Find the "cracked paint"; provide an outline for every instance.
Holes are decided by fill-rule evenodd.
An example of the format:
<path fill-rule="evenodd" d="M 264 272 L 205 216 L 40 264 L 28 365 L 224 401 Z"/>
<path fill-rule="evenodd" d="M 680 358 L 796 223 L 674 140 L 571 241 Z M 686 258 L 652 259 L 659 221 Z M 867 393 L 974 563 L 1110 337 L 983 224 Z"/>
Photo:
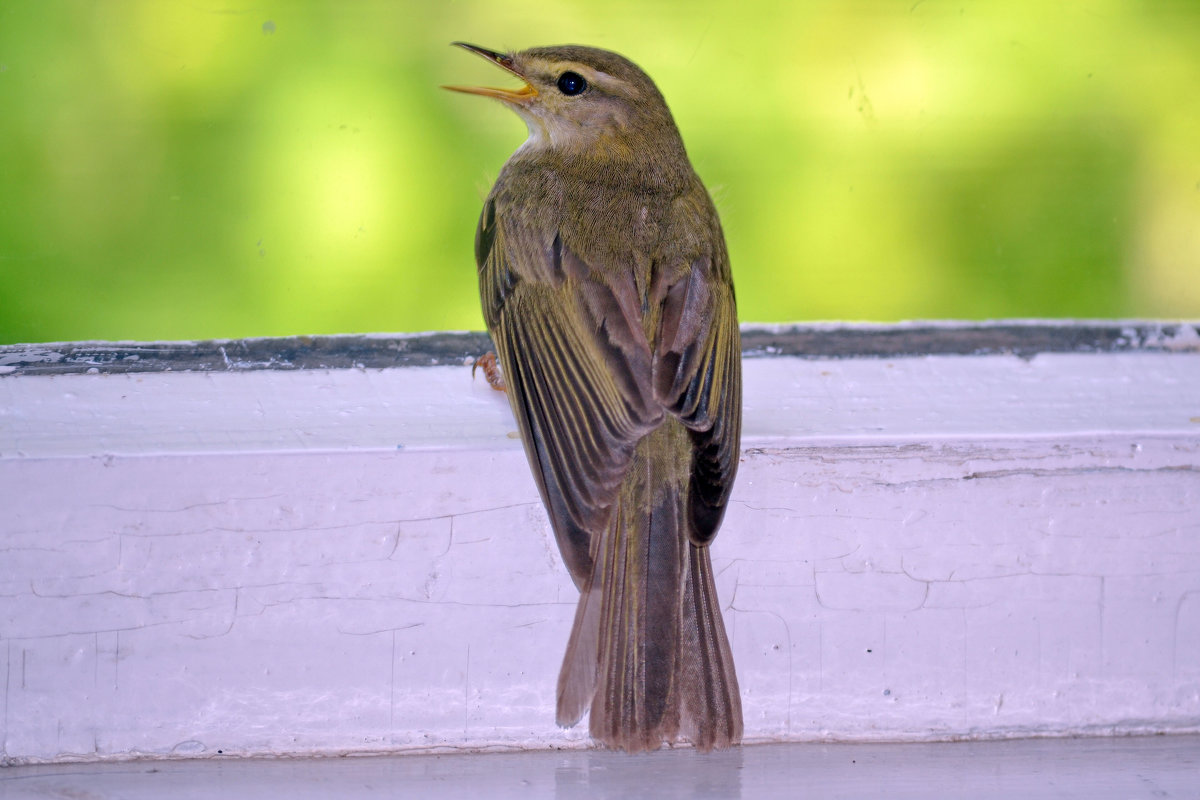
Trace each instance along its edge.
<path fill-rule="evenodd" d="M 336 752 L 581 742 L 586 729 L 558 730 L 553 723 L 554 690 L 577 595 L 560 561 L 521 450 L 499 434 L 495 446 L 394 450 L 145 453 L 98 458 L 0 458 L 0 637 L 4 659 L 0 758 L 11 763 L 38 759 Z M 736 488 L 712 555 L 741 683 L 748 739 L 895 739 L 1200 729 L 1200 434 L 1077 431 L 1068 435 L 966 435 L 950 426 L 938 437 L 748 435 Z M 748 391 L 748 430 L 765 426 Z M 892 371 L 949 370 L 948 366 L 899 363 Z M 1021 376 L 1046 377 L 1036 358 L 1018 368 Z M 841 364 L 837 370 L 866 372 L 870 366 Z"/>

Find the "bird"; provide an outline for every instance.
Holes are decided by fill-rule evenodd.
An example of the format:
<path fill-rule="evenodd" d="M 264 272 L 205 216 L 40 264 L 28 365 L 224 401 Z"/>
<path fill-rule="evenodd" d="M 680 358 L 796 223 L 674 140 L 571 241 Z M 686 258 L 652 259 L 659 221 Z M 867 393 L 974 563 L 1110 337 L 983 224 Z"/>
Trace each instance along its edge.
<path fill-rule="evenodd" d="M 692 166 L 666 100 L 648 75 L 622 54 L 587 46 L 568 45 L 499 52 L 463 42 L 453 43 L 520 78 L 520 88 L 443 87 L 499 100 L 526 122 L 528 137 L 504 164 L 483 206 L 476 230 L 475 251 L 483 316 L 500 361 L 506 392 L 563 560 L 580 595 L 556 690 L 556 723 L 568 729 L 589 713 L 589 734 L 602 747 L 635 753 L 687 741 L 701 752 L 740 744 L 743 733 L 741 700 L 733 659 L 716 591 L 710 548 L 726 511 L 739 461 L 742 403 L 740 336 L 727 246 L 715 204 Z"/>

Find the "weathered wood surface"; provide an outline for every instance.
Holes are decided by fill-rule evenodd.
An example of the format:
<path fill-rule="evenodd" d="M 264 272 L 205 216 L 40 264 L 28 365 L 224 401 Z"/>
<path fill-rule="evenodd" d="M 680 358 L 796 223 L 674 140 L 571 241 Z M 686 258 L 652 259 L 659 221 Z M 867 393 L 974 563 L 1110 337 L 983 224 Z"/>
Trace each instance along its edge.
<path fill-rule="evenodd" d="M 275 348 L 277 368 L 116 370 L 75 360 L 65 372 L 18 365 L 0 379 L 0 755 L 6 762 L 231 754 L 295 754 L 582 744 L 583 733 L 553 726 L 554 683 L 576 596 L 558 558 L 503 397 L 472 378 L 453 347 L 442 357 L 456 366 L 288 369 L 280 361 L 289 341 Z M 1095 346 L 1102 337 L 1075 331 L 1058 347 L 978 346 L 989 326 L 927 326 L 945 339 L 934 355 L 888 355 L 899 329 L 878 330 L 884 341 L 818 357 L 767 355 L 746 360 L 746 433 L 740 477 L 713 555 L 744 694 L 747 736 L 753 740 L 917 740 L 1059 734 L 1200 730 L 1200 361 L 1195 326 L 1130 326 L 1129 345 Z M 185 353 L 186 345 L 144 346 Z M 272 361 L 266 344 L 254 363 Z"/>

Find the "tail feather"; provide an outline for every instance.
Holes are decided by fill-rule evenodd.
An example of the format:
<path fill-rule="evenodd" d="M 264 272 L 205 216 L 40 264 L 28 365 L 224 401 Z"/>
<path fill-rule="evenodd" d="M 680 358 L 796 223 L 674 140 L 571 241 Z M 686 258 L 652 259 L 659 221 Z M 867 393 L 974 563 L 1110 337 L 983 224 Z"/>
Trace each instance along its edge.
<path fill-rule="evenodd" d="M 662 458 L 638 457 L 598 544 L 592 575 L 581 596 L 558 684 L 557 723 L 568 727 L 580 719 L 590 704 L 589 733 L 606 746 L 633 752 L 654 749 L 682 735 L 704 751 L 739 743 L 742 732 L 741 708 L 733 662 L 717 602 L 708 547 L 692 545 L 686 529 L 687 469 Z M 657 432 L 641 442 L 638 453 L 670 452 L 664 441 L 654 442 Z M 663 438 L 683 431 L 662 431 Z"/>
<path fill-rule="evenodd" d="M 679 729 L 673 689 L 679 637 L 679 588 L 684 561 L 679 554 L 686 541 L 679 538 L 679 508 L 670 492 L 659 492 L 658 502 L 644 504 L 633 502 L 618 503 L 600 549 L 602 606 L 600 619 L 596 690 L 589 723 L 592 736 L 610 746 L 631 751 L 655 749 L 665 740 L 673 739 Z"/>
<path fill-rule="evenodd" d="M 600 612 L 602 604 L 600 587 L 596 586 L 589 580 L 584 587 L 578 604 L 571 634 L 558 680 L 556 722 L 561 727 L 571 727 L 578 723 L 591 704 L 596 685 Z"/>
<path fill-rule="evenodd" d="M 679 686 L 683 735 L 703 752 L 740 743 L 744 731 L 739 689 L 731 653 L 717 599 L 708 546 L 689 545 L 689 569 L 684 593 Z"/>

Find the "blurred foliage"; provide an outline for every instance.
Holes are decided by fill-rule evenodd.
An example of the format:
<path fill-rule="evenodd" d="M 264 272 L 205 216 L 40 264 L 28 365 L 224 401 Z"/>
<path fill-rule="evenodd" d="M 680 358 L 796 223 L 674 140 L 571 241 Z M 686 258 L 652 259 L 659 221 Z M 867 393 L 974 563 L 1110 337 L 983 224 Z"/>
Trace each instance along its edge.
<path fill-rule="evenodd" d="M 471 244 L 480 201 L 525 127 L 498 103 L 439 91 L 439 83 L 504 83 L 500 71 L 446 44 L 457 38 L 500 49 L 577 41 L 621 51 L 645 67 L 669 99 L 697 169 L 715 195 L 729 237 L 742 320 L 1040 317 L 1200 317 L 1200 4 L 1192 0 L 832 0 L 796 2 L 464 0 L 457 2 L 322 0 L 245 4 L 237 0 L 15 0 L 0 7 L 0 342 L 171 338 L 481 328 Z"/>

